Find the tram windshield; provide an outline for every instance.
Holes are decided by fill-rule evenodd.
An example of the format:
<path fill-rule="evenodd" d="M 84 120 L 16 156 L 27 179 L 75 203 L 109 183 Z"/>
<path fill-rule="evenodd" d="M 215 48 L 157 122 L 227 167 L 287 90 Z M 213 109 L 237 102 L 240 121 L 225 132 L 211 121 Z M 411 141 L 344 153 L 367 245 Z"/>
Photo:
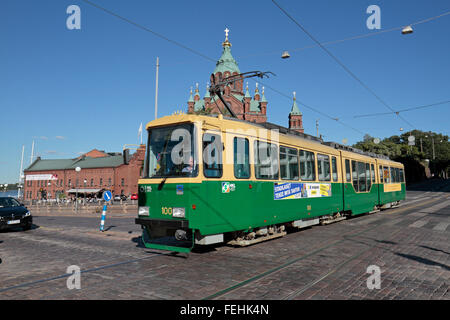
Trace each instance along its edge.
<path fill-rule="evenodd" d="M 198 175 L 198 163 L 196 156 L 194 138 L 194 124 L 184 124 L 174 126 L 150 129 L 147 152 L 147 159 L 146 163 L 148 164 L 147 177 L 152 178 L 183 177 L 192 177 Z"/>

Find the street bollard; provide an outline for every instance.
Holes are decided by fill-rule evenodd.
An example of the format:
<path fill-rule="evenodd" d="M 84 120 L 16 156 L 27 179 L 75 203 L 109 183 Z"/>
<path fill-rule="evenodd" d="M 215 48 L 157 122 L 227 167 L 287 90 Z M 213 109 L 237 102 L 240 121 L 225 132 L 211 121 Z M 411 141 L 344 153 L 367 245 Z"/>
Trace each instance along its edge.
<path fill-rule="evenodd" d="M 107 207 L 106 203 L 103 208 L 103 210 L 101 218 L 100 231 L 102 231 L 103 233 L 104 230 L 105 216 L 107 208 Z"/>

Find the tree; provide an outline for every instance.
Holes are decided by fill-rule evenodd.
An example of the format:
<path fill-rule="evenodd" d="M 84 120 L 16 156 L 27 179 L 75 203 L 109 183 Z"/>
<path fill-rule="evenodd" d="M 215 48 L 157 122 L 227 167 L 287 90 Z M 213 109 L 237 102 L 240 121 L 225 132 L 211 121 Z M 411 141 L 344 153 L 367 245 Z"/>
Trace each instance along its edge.
<path fill-rule="evenodd" d="M 405 169 L 408 173 L 408 166 L 413 176 L 409 178 L 414 180 L 423 178 L 423 171 L 418 166 L 428 166 L 426 159 L 429 159 L 429 166 L 431 171 L 434 175 L 447 178 L 450 170 L 450 144 L 448 140 L 449 136 L 438 133 L 430 132 L 425 132 L 418 130 L 403 133 L 399 136 L 395 135 L 384 139 L 377 144 L 371 136 L 367 134 L 363 136 L 363 141 L 358 142 L 352 146 L 367 152 L 372 152 L 388 156 L 393 160 L 401 162 L 405 165 Z M 414 145 L 408 145 L 410 135 L 415 137 Z"/>

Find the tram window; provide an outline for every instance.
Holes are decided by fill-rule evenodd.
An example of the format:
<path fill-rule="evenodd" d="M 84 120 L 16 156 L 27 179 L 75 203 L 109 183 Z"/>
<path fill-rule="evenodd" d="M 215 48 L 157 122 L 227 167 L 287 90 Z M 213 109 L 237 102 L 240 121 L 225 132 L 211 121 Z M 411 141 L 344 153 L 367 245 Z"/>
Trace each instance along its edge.
<path fill-rule="evenodd" d="M 371 171 L 372 183 L 373 185 L 376 181 L 375 180 L 375 175 L 374 164 L 371 164 Z"/>
<path fill-rule="evenodd" d="M 297 151 L 298 150 L 280 146 L 280 169 L 281 179 L 288 180 L 298 180 L 299 178 L 298 159 L 298 155 Z"/>
<path fill-rule="evenodd" d="M 383 170 L 382 166 L 379 166 L 379 183 L 383 183 Z"/>
<path fill-rule="evenodd" d="M 400 168 L 396 168 L 396 173 L 397 183 L 398 183 L 402 182 L 400 176 Z"/>
<path fill-rule="evenodd" d="M 308 151 L 300 150 L 300 172 L 301 180 L 306 181 L 314 181 L 315 179 L 315 160 L 314 153 Z"/>
<path fill-rule="evenodd" d="M 391 183 L 390 180 L 390 178 L 389 167 L 383 167 L 383 171 L 384 183 Z"/>
<path fill-rule="evenodd" d="M 370 168 L 370 164 L 367 163 L 365 164 L 366 168 L 366 181 L 367 191 L 369 191 L 371 187 L 371 177 Z"/>
<path fill-rule="evenodd" d="M 365 192 L 367 191 L 366 186 L 366 168 L 365 163 L 361 162 L 358 162 L 358 173 L 359 187 L 359 191 L 361 192 Z"/>
<path fill-rule="evenodd" d="M 395 183 L 396 182 L 395 175 L 395 168 L 390 167 L 390 180 L 391 178 L 390 182 L 392 183 Z"/>
<path fill-rule="evenodd" d="M 250 174 L 249 151 L 249 143 L 248 139 L 234 137 L 234 174 L 236 178 L 241 179 L 245 179 L 250 178 Z"/>
<path fill-rule="evenodd" d="M 345 161 L 346 175 L 346 182 L 351 182 L 351 177 L 350 164 L 350 160 L 346 159 Z"/>
<path fill-rule="evenodd" d="M 278 151 L 276 145 L 256 140 L 254 143 L 255 165 L 255 177 L 258 179 L 272 179 L 277 180 L 279 175 L 278 172 Z"/>
<path fill-rule="evenodd" d="M 335 183 L 338 179 L 338 175 L 337 166 L 336 157 L 332 157 L 332 174 L 333 180 Z"/>
<path fill-rule="evenodd" d="M 399 170 L 400 182 L 404 182 L 405 181 L 404 178 L 404 170 L 402 169 Z"/>
<path fill-rule="evenodd" d="M 319 181 L 331 181 L 330 165 L 330 161 L 329 156 L 320 154 L 317 154 L 318 172 Z"/>
<path fill-rule="evenodd" d="M 198 165 L 199 161 L 196 157 L 196 153 L 195 128 L 193 124 L 181 124 L 171 126 L 149 129 L 149 134 L 147 152 L 147 158 L 145 162 L 146 167 L 144 171 L 148 178 L 186 177 L 193 177 L 198 175 Z"/>
<path fill-rule="evenodd" d="M 356 192 L 358 192 L 359 189 L 358 184 L 358 179 L 357 162 L 353 160 L 352 161 L 352 175 L 353 185 Z"/>
<path fill-rule="evenodd" d="M 221 137 L 218 135 L 206 133 L 203 136 L 203 168 L 205 177 L 214 178 L 218 178 L 222 176 L 222 148 Z"/>

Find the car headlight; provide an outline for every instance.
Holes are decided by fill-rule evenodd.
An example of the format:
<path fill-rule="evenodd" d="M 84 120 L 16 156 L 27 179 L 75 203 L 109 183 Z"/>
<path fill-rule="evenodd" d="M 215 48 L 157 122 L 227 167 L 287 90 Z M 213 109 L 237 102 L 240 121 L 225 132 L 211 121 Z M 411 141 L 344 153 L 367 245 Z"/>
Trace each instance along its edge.
<path fill-rule="evenodd" d="M 26 212 L 24 217 L 32 216 L 30 215 L 32 214 L 28 211 Z"/>
<path fill-rule="evenodd" d="M 138 215 L 144 215 L 148 216 L 149 214 L 149 207 L 147 206 L 140 206 L 138 209 Z"/>
<path fill-rule="evenodd" d="M 172 210 L 172 216 L 178 218 L 184 218 L 185 216 L 185 208 L 178 208 L 174 207 Z"/>

